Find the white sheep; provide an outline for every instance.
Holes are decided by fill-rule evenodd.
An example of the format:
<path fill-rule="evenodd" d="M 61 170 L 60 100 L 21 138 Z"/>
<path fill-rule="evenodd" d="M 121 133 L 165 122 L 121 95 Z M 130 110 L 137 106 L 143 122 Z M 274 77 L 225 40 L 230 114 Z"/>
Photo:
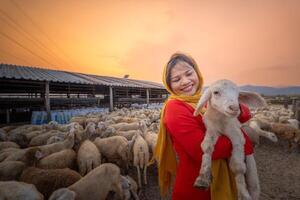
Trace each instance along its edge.
<path fill-rule="evenodd" d="M 129 189 L 129 185 L 126 186 L 126 188 L 122 188 L 121 178 L 120 171 L 119 167 L 113 164 L 109 163 L 105 163 L 94 169 L 81 179 L 72 185 L 67 188 L 63 188 L 56 191 L 50 196 L 49 200 L 90 200 L 105 200 L 109 192 L 110 191 L 114 191 L 119 195 L 121 199 L 124 199 L 124 189 Z"/>
<path fill-rule="evenodd" d="M 83 176 L 89 172 L 93 169 L 97 167 L 101 164 L 101 155 L 98 149 L 95 145 L 95 144 L 88 140 L 85 140 L 81 145 L 78 151 L 77 158 L 77 162 L 79 170 L 79 173 Z"/>
<path fill-rule="evenodd" d="M 109 160 L 117 160 L 121 159 L 124 165 L 125 163 L 126 167 L 127 169 L 128 167 L 128 160 L 129 162 L 131 155 L 130 157 L 132 146 L 134 141 L 128 141 L 125 137 L 121 136 L 111 136 L 113 137 L 103 138 L 96 138 L 93 143 L 96 145 L 102 156 L 103 156 Z"/>
<path fill-rule="evenodd" d="M 40 146 L 38 146 L 40 149 L 43 157 L 47 156 L 53 153 L 61 151 L 61 150 L 70 149 L 74 146 L 74 140 L 75 138 L 74 131 L 72 128 L 70 132 L 68 135 L 67 134 L 65 140 L 61 142 L 51 144 Z"/>
<path fill-rule="evenodd" d="M 237 187 L 239 199 L 258 199 L 259 197 L 260 189 L 256 166 L 253 155 L 247 156 L 245 165 L 244 146 L 245 140 L 241 131 L 241 125 L 237 118 L 240 113 L 239 101 L 250 106 L 261 106 L 265 105 L 264 99 L 257 94 L 248 92 L 239 91 L 238 87 L 232 82 L 228 80 L 220 80 L 215 82 L 207 88 L 201 97 L 196 107 L 194 115 L 197 116 L 202 108 L 207 102 L 207 109 L 203 116 L 203 121 L 206 127 L 206 131 L 204 139 L 201 146 L 203 152 L 201 168 L 198 176 L 194 184 L 195 187 L 206 188 L 210 185 L 212 176 L 211 175 L 211 166 L 213 149 L 219 136 L 222 134 L 226 135 L 231 141 L 233 147 L 232 154 L 229 161 L 229 166 L 232 172 L 234 173 Z"/>
<path fill-rule="evenodd" d="M 21 182 L 11 181 L 0 181 L 0 199 L 3 200 L 43 200 L 44 198 L 42 194 L 38 191 L 34 185 Z"/>
<path fill-rule="evenodd" d="M 143 176 L 144 184 L 147 184 L 147 174 L 146 176 L 147 170 L 147 166 L 149 162 L 149 148 L 147 143 L 141 135 L 142 134 L 140 130 L 139 132 L 137 132 L 135 137 L 134 140 L 135 140 L 132 151 L 133 151 L 133 165 L 136 167 L 137 171 L 138 180 L 138 184 L 141 189 L 142 186 L 140 169 L 143 169 Z"/>
<path fill-rule="evenodd" d="M 43 157 L 42 153 L 38 156 L 43 158 L 38 161 L 36 165 L 37 165 L 37 167 L 45 169 L 60 169 L 67 168 L 74 169 L 76 165 L 76 153 L 71 149 L 65 149 L 47 156 L 45 157 Z"/>

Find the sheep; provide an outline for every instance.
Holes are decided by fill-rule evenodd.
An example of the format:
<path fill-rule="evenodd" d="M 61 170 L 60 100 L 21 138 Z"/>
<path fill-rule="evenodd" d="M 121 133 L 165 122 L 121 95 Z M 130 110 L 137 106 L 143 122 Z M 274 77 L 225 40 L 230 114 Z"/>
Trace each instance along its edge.
<path fill-rule="evenodd" d="M 154 153 L 157 141 L 158 135 L 155 133 L 150 131 L 146 131 L 143 133 L 142 134 L 143 137 L 147 143 L 149 148 L 151 151 L 151 153 Z"/>
<path fill-rule="evenodd" d="M 149 162 L 149 148 L 147 143 L 141 135 L 142 134 L 140 130 L 135 136 L 135 141 L 133 147 L 133 165 L 136 167 L 137 171 L 138 180 L 138 184 L 141 189 L 142 186 L 140 169 L 143 169 L 143 176 L 144 184 L 147 184 L 147 179 L 146 175 L 147 171 L 147 166 Z"/>
<path fill-rule="evenodd" d="M 299 121 L 296 119 L 287 119 L 289 120 L 282 122 L 285 123 L 290 124 L 292 126 L 297 129 L 299 129 L 299 125 L 300 125 Z"/>
<path fill-rule="evenodd" d="M 122 181 L 119 167 L 111 163 L 106 163 L 101 165 L 94 169 L 81 179 L 72 185 L 67 188 L 63 188 L 56 191 L 50 196 L 49 200 L 64 200 L 62 199 L 70 200 L 74 200 L 76 196 L 76 200 L 87 200 L 85 199 L 94 200 L 105 200 L 110 191 L 116 192 L 122 200 L 124 197 L 124 191 L 130 187 L 126 184 L 126 188 L 122 188 Z"/>
<path fill-rule="evenodd" d="M 7 139 L 7 135 L 5 130 L 1 129 L 0 130 L 0 141 L 6 141 Z"/>
<path fill-rule="evenodd" d="M 83 116 L 74 116 L 76 117 L 72 117 L 69 122 L 72 123 L 72 122 L 76 122 L 82 126 L 84 129 L 85 127 L 86 120 L 87 118 Z"/>
<path fill-rule="evenodd" d="M 138 130 L 130 130 L 126 131 L 117 131 L 113 134 L 116 135 L 117 135 L 125 137 L 128 141 L 131 140 L 133 140 L 131 139 L 135 136 L 134 135 L 138 134 L 136 133 L 140 131 Z"/>
<path fill-rule="evenodd" d="M 21 133 L 17 133 L 17 132 L 15 133 L 11 133 L 7 134 L 7 141 L 15 142 L 17 144 L 22 148 L 24 148 L 28 147 L 29 141 L 26 136 Z"/>
<path fill-rule="evenodd" d="M 5 161 L 0 163 L 0 181 L 18 180 L 22 172 L 26 167 L 26 166 L 27 165 L 20 161 Z"/>
<path fill-rule="evenodd" d="M 101 164 L 101 155 L 98 149 L 95 145 L 95 144 L 88 140 L 85 140 L 81 145 L 78 151 L 77 160 L 78 167 L 79 169 L 79 173 L 83 176 L 89 172 L 93 169 L 97 167 Z"/>
<path fill-rule="evenodd" d="M 32 148 L 22 149 L 14 149 L 16 150 L 10 149 L 1 153 L 0 158 L 1 156 L 0 161 L 21 161 L 27 165 L 28 166 L 30 166 L 35 165 L 38 160 L 39 158 L 40 160 L 39 153 L 41 150 L 40 148 L 36 147 L 30 147 Z"/>
<path fill-rule="evenodd" d="M 74 129 L 71 129 L 70 133 L 67 135 L 65 140 L 61 142 L 51 144 L 40 146 L 38 146 L 40 149 L 44 157 L 56 152 L 58 152 L 65 149 L 69 149 L 73 148 L 74 144 L 74 137 L 75 137 L 74 133 Z"/>
<path fill-rule="evenodd" d="M 3 200 L 7 199 L 12 200 L 43 200 L 44 198 L 42 194 L 38 191 L 34 185 L 21 182 L 11 181 L 0 181 L 0 199 Z"/>
<path fill-rule="evenodd" d="M 290 151 L 294 143 L 299 143 L 300 141 L 300 130 L 293 127 L 292 125 L 280 123 L 271 123 L 270 128 L 271 126 L 271 131 L 273 132 L 278 136 L 287 140 L 288 140 L 289 144 L 289 149 Z"/>
<path fill-rule="evenodd" d="M 145 122 L 139 121 L 141 122 L 126 123 L 124 122 L 116 124 L 110 125 L 110 126 L 114 128 L 118 131 L 124 131 L 133 130 L 144 129 L 146 125 Z"/>
<path fill-rule="evenodd" d="M 44 158 L 41 151 L 41 153 L 40 157 L 43 157 L 43 158 L 38 161 L 36 165 L 38 167 L 44 169 L 61 169 L 66 168 L 75 169 L 76 163 L 76 153 L 71 149 L 65 149 L 47 156 L 45 157 Z"/>
<path fill-rule="evenodd" d="M 58 133 L 62 133 L 56 130 L 51 130 L 45 133 L 32 138 L 29 144 L 29 146 L 37 146 L 44 145 L 46 144 L 48 139 L 53 136 L 57 135 Z"/>
<path fill-rule="evenodd" d="M 237 118 L 240 113 L 239 105 L 239 101 L 249 105 L 258 107 L 266 104 L 262 97 L 255 93 L 245 92 L 239 91 L 238 87 L 232 81 L 226 80 L 220 80 L 213 83 L 202 95 L 195 109 L 194 116 L 197 116 L 202 108 L 207 102 L 207 109 L 203 116 L 203 121 L 206 127 L 206 131 L 204 139 L 201 146 L 203 152 L 201 168 L 199 172 L 199 175 L 195 181 L 194 187 L 205 188 L 209 187 L 212 178 L 211 173 L 211 157 L 214 146 L 220 134 L 224 134 L 231 140 L 233 148 L 229 162 L 229 166 L 235 177 L 239 199 L 258 199 L 259 197 L 260 189 L 256 166 L 253 155 L 247 156 L 245 165 L 244 158 L 244 148 L 245 140 L 241 131 L 241 125 Z"/>
<path fill-rule="evenodd" d="M 44 195 L 45 199 L 49 199 L 48 198 L 51 194 L 53 192 L 58 189 L 63 187 L 67 187 L 73 184 L 81 179 L 81 175 L 79 174 L 75 171 L 67 168 L 63 169 L 43 169 L 32 167 L 27 167 L 23 172 L 20 178 L 20 181 L 32 184 L 34 184 L 40 192 Z"/>
<path fill-rule="evenodd" d="M 19 149 L 21 147 L 19 145 L 13 142 L 7 141 L 3 142 L 0 142 L 0 151 L 7 148 L 15 148 Z"/>
<path fill-rule="evenodd" d="M 96 138 L 93 143 L 96 145 L 102 156 L 103 156 L 110 160 L 121 159 L 126 166 L 127 169 L 128 167 L 128 162 L 131 156 L 130 157 L 132 146 L 134 142 L 135 141 L 128 141 L 125 137 L 121 136 L 111 136 L 113 137 L 105 138 Z"/>

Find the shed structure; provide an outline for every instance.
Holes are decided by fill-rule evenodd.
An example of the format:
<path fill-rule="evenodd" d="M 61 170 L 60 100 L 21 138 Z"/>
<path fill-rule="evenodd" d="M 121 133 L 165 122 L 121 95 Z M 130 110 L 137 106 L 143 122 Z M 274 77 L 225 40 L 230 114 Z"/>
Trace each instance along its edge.
<path fill-rule="evenodd" d="M 30 119 L 31 111 L 44 110 L 50 114 L 50 110 L 59 109 L 66 109 L 82 107 L 90 107 L 94 106 L 101 107 L 109 107 L 111 111 L 115 107 L 129 106 L 133 103 L 159 103 L 164 101 L 169 94 L 162 84 L 148 81 L 123 78 L 110 77 L 63 71 L 54 70 L 24 66 L 20 66 L 7 64 L 0 64 L 0 124 L 14 122 L 22 121 L 22 119 Z"/>

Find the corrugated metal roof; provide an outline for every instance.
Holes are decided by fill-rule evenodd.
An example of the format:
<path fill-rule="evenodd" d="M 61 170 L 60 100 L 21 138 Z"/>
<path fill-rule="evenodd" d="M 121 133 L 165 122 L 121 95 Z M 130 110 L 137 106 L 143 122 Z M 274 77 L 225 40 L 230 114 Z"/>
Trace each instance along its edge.
<path fill-rule="evenodd" d="M 87 84 L 98 85 L 112 86 L 119 87 L 127 87 L 146 88 L 165 89 L 163 85 L 161 84 L 148 81 L 141 80 L 137 80 L 122 78 L 94 75 L 79 73 L 70 72 L 54 70 L 39 68 L 30 67 L 4 64 L 0 64 L 0 78 L 29 80 L 40 81 L 58 82 L 65 83 Z"/>

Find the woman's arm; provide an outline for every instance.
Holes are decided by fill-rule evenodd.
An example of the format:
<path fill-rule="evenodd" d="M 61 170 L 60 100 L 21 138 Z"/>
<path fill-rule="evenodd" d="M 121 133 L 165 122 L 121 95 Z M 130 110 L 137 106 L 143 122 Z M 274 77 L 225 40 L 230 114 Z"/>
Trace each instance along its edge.
<path fill-rule="evenodd" d="M 180 145 L 189 156 L 197 162 L 201 162 L 202 156 L 201 144 L 204 138 L 205 132 L 204 125 L 199 124 L 199 122 L 196 117 L 193 116 L 194 109 L 190 106 L 178 100 L 170 100 L 166 106 L 164 122 L 170 135 L 172 136 L 173 141 L 176 145 Z M 215 159 L 222 159 L 229 158 L 231 155 L 232 146 L 230 140 L 225 136 L 220 136 L 215 146 L 212 158 Z"/>

